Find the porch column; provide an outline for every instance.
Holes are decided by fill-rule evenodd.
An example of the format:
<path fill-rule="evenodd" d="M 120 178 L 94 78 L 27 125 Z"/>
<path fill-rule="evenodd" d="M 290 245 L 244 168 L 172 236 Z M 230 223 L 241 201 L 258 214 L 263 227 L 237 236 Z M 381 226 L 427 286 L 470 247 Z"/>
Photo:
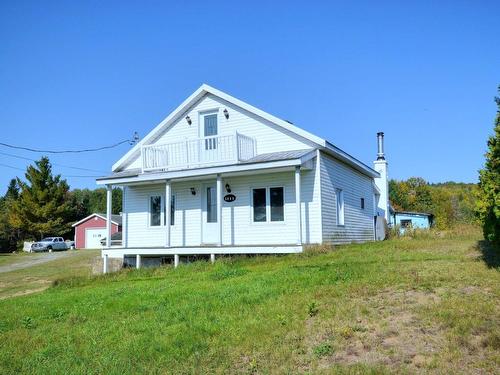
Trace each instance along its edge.
<path fill-rule="evenodd" d="M 108 256 L 106 253 L 103 257 L 103 272 L 105 275 L 108 271 Z"/>
<path fill-rule="evenodd" d="M 165 232 L 165 236 L 166 241 L 165 243 L 165 247 L 170 247 L 171 241 L 171 218 L 170 214 L 171 198 L 171 185 L 169 180 L 166 181 L 165 192 L 165 227 L 166 225 Z"/>
<path fill-rule="evenodd" d="M 216 191 L 217 195 L 217 218 L 218 238 L 218 246 L 222 246 L 222 179 L 220 174 L 218 174 L 217 177 Z"/>
<path fill-rule="evenodd" d="M 174 256 L 174 268 L 177 268 L 179 264 L 179 256 L 180 255 L 176 254 Z"/>
<path fill-rule="evenodd" d="M 136 256 L 136 268 L 139 269 L 141 268 L 141 256 L 142 255 L 138 254 Z"/>
<path fill-rule="evenodd" d="M 111 245 L 112 223 L 111 224 L 112 204 L 112 185 L 106 185 L 107 191 L 106 197 L 107 197 L 106 205 L 107 209 L 106 214 L 106 246 L 108 249 Z"/>
<path fill-rule="evenodd" d="M 300 166 L 296 166 L 295 169 L 295 186 L 296 200 L 297 222 L 297 244 L 300 245 L 302 244 L 302 236 L 301 203 L 301 173 Z"/>

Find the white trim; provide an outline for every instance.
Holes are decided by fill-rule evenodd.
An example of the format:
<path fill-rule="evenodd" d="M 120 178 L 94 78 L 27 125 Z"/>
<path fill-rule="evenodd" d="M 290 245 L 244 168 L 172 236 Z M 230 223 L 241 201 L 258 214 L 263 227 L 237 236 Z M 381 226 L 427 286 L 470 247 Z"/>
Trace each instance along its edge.
<path fill-rule="evenodd" d="M 211 94 L 220 98 L 262 118 L 280 127 L 287 132 L 294 134 L 320 147 L 325 151 L 356 168 L 361 172 L 372 177 L 378 177 L 378 173 L 368 166 L 325 140 L 313 134 L 246 103 L 227 94 L 208 85 L 204 84 L 199 88 L 161 122 L 111 167 L 113 172 L 123 169 L 140 150 L 143 145 L 151 144 L 156 139 L 158 134 L 169 128 L 177 119 L 185 114 L 188 110 L 193 105 L 206 94 Z M 218 125 L 220 116 L 218 114 Z"/>
<path fill-rule="evenodd" d="M 147 228 L 150 229 L 155 229 L 159 228 L 164 227 L 164 195 L 160 193 L 154 193 L 149 195 L 148 196 L 148 207 L 147 224 Z M 150 199 L 154 197 L 160 197 L 160 225 L 151 225 L 152 213 L 152 203 Z"/>
<path fill-rule="evenodd" d="M 316 153 L 317 158 L 316 159 L 316 169 L 315 184 L 318 184 L 319 190 L 318 196 L 319 212 L 319 218 L 320 216 L 319 224 L 320 222 L 319 229 L 319 237 L 322 241 L 319 243 L 323 243 L 323 214 L 322 193 L 322 189 L 321 166 L 321 154 L 320 150 L 317 150 Z"/>
<path fill-rule="evenodd" d="M 150 182 L 168 179 L 195 179 L 198 177 L 202 177 L 215 176 L 219 173 L 223 174 L 245 172 L 252 173 L 259 170 L 271 169 L 288 167 L 292 167 L 303 164 L 301 159 L 293 159 L 288 160 L 248 164 L 244 164 L 193 169 L 156 173 L 149 173 L 131 177 L 103 179 L 96 181 L 98 185 L 103 185 L 111 183 L 115 185 L 137 182 Z"/>
<path fill-rule="evenodd" d="M 219 133 L 220 116 L 219 111 L 220 113 L 220 108 L 219 107 L 215 108 L 201 111 L 198 111 L 198 134 L 200 138 L 208 137 L 205 134 L 205 129 L 204 120 L 205 116 L 214 114 L 217 115 L 217 132 L 218 134 L 211 136 L 217 136 Z"/>
<path fill-rule="evenodd" d="M 217 238 L 218 238 L 217 242 L 218 246 L 222 246 L 223 237 L 222 214 L 222 189 L 223 191 L 222 182 L 222 178 L 220 174 L 217 175 L 216 184 L 216 193 L 217 199 L 216 203 L 217 211 L 217 227 L 218 233 Z"/>
<path fill-rule="evenodd" d="M 296 206 L 297 236 L 297 244 L 300 245 L 302 244 L 302 220 L 301 197 L 301 173 L 300 166 L 295 166 L 295 188 L 296 202 Z"/>
<path fill-rule="evenodd" d="M 176 247 L 164 248 L 160 247 L 150 248 L 120 248 L 102 249 L 101 256 L 103 257 L 108 256 L 111 258 L 123 258 L 124 256 L 143 255 L 175 255 L 228 254 L 276 254 L 299 253 L 303 251 L 303 245 L 286 245 L 282 246 L 278 245 L 274 246 L 265 245 L 261 246 L 257 245 L 249 245 L 247 246 L 225 246 L 221 247 L 217 246 L 187 247 Z"/>
<path fill-rule="evenodd" d="M 80 224 L 86 221 L 95 216 L 96 216 L 104 220 L 105 221 L 107 220 L 106 217 L 96 213 L 93 213 L 91 214 L 77 222 L 73 224 L 72 223 L 72 227 L 75 227 Z M 120 224 L 118 222 L 111 220 L 112 223 L 118 226 L 120 226 Z M 122 219 L 123 221 L 123 218 Z"/>
<path fill-rule="evenodd" d="M 286 213 L 286 206 L 285 202 L 286 198 L 286 191 L 285 186 L 281 185 L 254 185 L 256 186 L 250 186 L 249 196 L 250 194 L 250 224 L 258 226 L 261 225 L 282 225 L 286 224 L 286 219 L 285 221 Z M 271 213 L 270 190 L 272 188 L 282 188 L 283 192 L 283 220 L 279 220 L 271 221 Z M 258 222 L 254 221 L 254 213 L 253 190 L 257 189 L 265 189 L 266 207 L 266 221 L 260 221 Z"/>
<path fill-rule="evenodd" d="M 111 246 L 112 224 L 111 222 L 112 208 L 112 185 L 107 185 L 106 188 L 106 196 L 107 200 L 106 209 L 106 246 L 109 247 Z"/>
<path fill-rule="evenodd" d="M 170 180 L 167 180 L 165 186 L 165 196 L 163 208 L 164 212 L 163 219 L 165 230 L 165 247 L 170 247 L 171 243 L 171 194 L 172 196 L 171 188 L 171 184 Z"/>
<path fill-rule="evenodd" d="M 127 247 L 128 243 L 128 224 L 127 201 L 127 190 L 128 190 L 127 186 L 124 186 L 122 192 L 122 243 L 124 247 Z"/>

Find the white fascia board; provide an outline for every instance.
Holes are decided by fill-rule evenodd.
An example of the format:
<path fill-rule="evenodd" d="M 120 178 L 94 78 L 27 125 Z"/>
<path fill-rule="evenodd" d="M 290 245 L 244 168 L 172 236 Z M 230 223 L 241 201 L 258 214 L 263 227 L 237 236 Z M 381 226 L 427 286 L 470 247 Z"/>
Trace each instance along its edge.
<path fill-rule="evenodd" d="M 246 103 L 225 93 L 206 84 L 204 84 L 199 88 L 180 105 L 173 111 L 128 152 L 112 166 L 112 171 L 115 172 L 132 158 L 140 149 L 142 145 L 146 145 L 151 141 L 162 131 L 172 124 L 178 117 L 184 113 L 194 104 L 207 93 L 209 93 L 237 106 L 266 120 L 277 125 L 282 128 L 303 138 L 308 140 L 321 147 L 326 147 L 327 142 L 323 139 L 257 108 Z"/>
<path fill-rule="evenodd" d="M 347 153 L 335 146 L 327 142 L 327 146 L 322 150 L 327 153 L 343 161 L 357 170 L 366 175 L 373 178 L 377 178 L 381 175 L 373 169 Z"/>
<path fill-rule="evenodd" d="M 127 162 L 133 157 L 135 153 L 139 151 L 141 147 L 146 144 L 154 138 L 164 128 L 169 126 L 179 115 L 183 113 L 193 104 L 203 96 L 206 92 L 203 85 L 199 88 L 190 96 L 173 111 L 151 131 L 140 141 L 121 158 L 111 167 L 113 172 L 120 168 L 123 164 Z"/>
<path fill-rule="evenodd" d="M 302 159 L 293 159 L 291 160 L 287 160 L 261 163 L 224 166 L 182 170 L 167 172 L 142 174 L 135 177 L 130 177 L 103 179 L 95 181 L 99 185 L 114 185 L 141 182 L 146 182 L 163 181 L 171 179 L 181 179 L 197 177 L 201 177 L 219 174 L 235 173 L 249 171 L 247 172 L 269 169 L 281 168 L 302 165 Z"/>
<path fill-rule="evenodd" d="M 208 92 L 225 100 L 256 115 L 269 121 L 289 131 L 290 132 L 300 136 L 320 146 L 325 147 L 326 144 L 325 140 L 290 123 L 272 115 L 253 106 L 229 95 L 223 92 L 203 83 L 202 88 Z"/>

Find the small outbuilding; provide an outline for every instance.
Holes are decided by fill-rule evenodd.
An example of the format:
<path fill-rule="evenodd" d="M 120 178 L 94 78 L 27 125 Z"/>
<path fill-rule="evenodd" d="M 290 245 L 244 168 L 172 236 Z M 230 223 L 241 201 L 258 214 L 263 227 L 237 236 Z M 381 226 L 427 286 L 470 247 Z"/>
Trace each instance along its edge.
<path fill-rule="evenodd" d="M 106 236 L 106 215 L 99 213 L 94 213 L 71 225 L 75 228 L 75 247 L 81 249 L 91 249 L 102 248 L 101 242 Z M 113 234 L 121 231 L 122 223 L 122 215 L 111 215 L 111 233 Z"/>
<path fill-rule="evenodd" d="M 398 211 L 394 210 L 390 206 L 390 224 L 392 227 L 399 226 L 401 232 L 403 232 L 407 229 L 428 229 L 432 227 L 434 218 L 433 214 L 427 213 L 418 212 Z"/>

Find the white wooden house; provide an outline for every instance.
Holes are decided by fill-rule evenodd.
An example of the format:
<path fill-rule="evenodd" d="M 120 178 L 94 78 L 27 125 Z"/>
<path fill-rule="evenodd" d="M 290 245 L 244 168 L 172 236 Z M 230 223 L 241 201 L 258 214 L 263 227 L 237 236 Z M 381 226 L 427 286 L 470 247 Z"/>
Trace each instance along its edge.
<path fill-rule="evenodd" d="M 112 166 L 112 175 L 97 179 L 98 184 L 106 185 L 108 190 L 107 211 L 109 216 L 111 212 L 111 188 L 120 185 L 123 189 L 123 202 L 122 247 L 113 247 L 108 244 L 102 251 L 106 266 L 108 257 L 136 256 L 138 268 L 142 258 L 154 256 L 172 256 L 177 266 L 180 256 L 207 254 L 213 260 L 217 254 L 296 253 L 303 251 L 304 245 L 327 243 L 343 243 L 376 240 L 374 216 L 387 216 L 387 165 L 383 152 L 383 133 L 379 133 L 379 153 L 373 169 L 327 141 L 304 130 L 207 85 L 203 85 Z"/>

